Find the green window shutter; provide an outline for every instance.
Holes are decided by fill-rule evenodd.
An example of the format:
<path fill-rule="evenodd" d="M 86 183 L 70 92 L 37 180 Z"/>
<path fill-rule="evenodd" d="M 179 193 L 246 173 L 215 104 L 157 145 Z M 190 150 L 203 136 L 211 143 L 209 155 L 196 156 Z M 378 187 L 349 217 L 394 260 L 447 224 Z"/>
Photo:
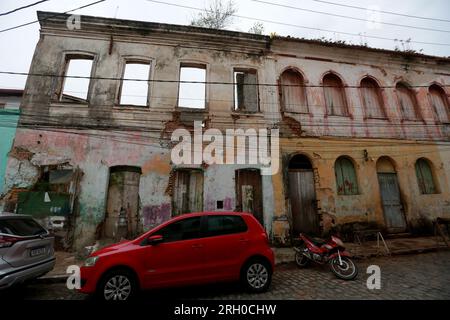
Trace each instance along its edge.
<path fill-rule="evenodd" d="M 345 195 L 354 195 L 358 194 L 358 187 L 356 174 L 353 163 L 349 159 L 343 158 L 339 158 L 336 162 L 335 166 L 335 170 L 337 186 L 337 190 L 338 194 Z"/>
<path fill-rule="evenodd" d="M 422 194 L 432 194 L 436 193 L 436 189 L 433 177 L 431 168 L 427 161 L 423 159 L 419 159 L 416 163 L 416 173 L 418 181 L 419 188 Z"/>
<path fill-rule="evenodd" d="M 338 159 L 335 164 L 335 170 L 337 189 L 337 193 L 340 195 L 345 194 L 344 180 L 343 177 L 341 161 L 340 160 L 342 159 Z"/>

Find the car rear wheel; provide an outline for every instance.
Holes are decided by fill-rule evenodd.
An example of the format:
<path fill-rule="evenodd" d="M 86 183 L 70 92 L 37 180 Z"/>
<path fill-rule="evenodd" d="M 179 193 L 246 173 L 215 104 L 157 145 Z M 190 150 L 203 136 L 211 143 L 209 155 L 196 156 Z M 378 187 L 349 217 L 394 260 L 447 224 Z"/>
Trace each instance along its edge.
<path fill-rule="evenodd" d="M 137 284 L 134 275 L 130 271 L 126 270 L 114 270 L 107 273 L 103 278 L 98 288 L 97 296 L 102 300 L 109 301 L 113 301 L 128 300 L 132 299 L 135 295 L 137 290 Z"/>
<path fill-rule="evenodd" d="M 272 271 L 270 265 L 265 261 L 261 259 L 256 259 L 248 262 L 244 267 L 242 271 L 241 278 L 242 282 L 249 291 L 254 292 L 265 292 L 269 287 L 271 283 L 272 275 Z"/>

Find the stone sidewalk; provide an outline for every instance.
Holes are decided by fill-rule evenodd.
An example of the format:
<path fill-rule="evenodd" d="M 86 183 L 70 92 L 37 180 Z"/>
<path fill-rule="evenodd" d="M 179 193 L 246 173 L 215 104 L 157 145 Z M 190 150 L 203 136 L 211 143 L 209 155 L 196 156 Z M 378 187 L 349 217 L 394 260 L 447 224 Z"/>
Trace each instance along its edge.
<path fill-rule="evenodd" d="M 387 247 L 387 251 L 384 245 L 383 241 L 365 241 L 360 244 L 357 243 L 345 242 L 346 248 L 356 259 L 366 259 L 371 257 L 380 256 L 410 254 L 433 251 L 450 249 L 441 238 L 433 236 L 426 237 L 414 237 L 391 239 L 384 239 Z M 295 261 L 295 251 L 291 247 L 287 248 L 273 248 L 275 252 L 277 264 L 283 263 L 287 263 Z"/>

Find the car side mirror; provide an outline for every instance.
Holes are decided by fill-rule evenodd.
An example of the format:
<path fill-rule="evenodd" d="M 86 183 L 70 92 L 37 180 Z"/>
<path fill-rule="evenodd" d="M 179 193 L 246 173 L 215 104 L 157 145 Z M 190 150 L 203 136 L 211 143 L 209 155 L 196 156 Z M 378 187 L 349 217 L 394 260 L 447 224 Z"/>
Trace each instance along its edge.
<path fill-rule="evenodd" d="M 161 235 L 154 235 L 147 238 L 147 244 L 152 245 L 156 245 L 162 242 L 163 240 L 163 236 Z"/>

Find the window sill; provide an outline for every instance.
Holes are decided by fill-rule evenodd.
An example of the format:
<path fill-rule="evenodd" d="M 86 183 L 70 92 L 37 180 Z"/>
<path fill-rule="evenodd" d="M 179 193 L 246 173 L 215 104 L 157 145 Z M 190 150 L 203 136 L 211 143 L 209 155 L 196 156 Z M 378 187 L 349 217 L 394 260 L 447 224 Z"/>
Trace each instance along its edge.
<path fill-rule="evenodd" d="M 349 115 L 341 115 L 329 114 L 325 114 L 324 117 L 337 118 L 346 118 L 351 119 L 351 116 Z"/>
<path fill-rule="evenodd" d="M 208 109 L 206 108 L 196 108 L 182 107 L 178 106 L 174 108 L 176 109 L 174 110 L 182 112 L 200 113 L 207 113 L 208 111 Z"/>
<path fill-rule="evenodd" d="M 236 110 L 232 110 L 231 115 L 234 116 L 249 116 L 264 117 L 264 114 L 261 112 L 260 111 L 256 112 L 242 111 Z"/>
<path fill-rule="evenodd" d="M 312 113 L 308 112 L 304 112 L 292 111 L 288 111 L 286 110 L 282 112 L 285 114 L 301 115 L 312 115 Z"/>
<path fill-rule="evenodd" d="M 390 119 L 386 117 L 365 117 L 362 119 L 367 120 L 374 120 L 383 121 L 387 121 Z"/>
<path fill-rule="evenodd" d="M 424 123 L 425 125 L 425 121 L 422 119 L 401 119 L 400 123 L 401 122 L 402 123 L 409 122 L 420 123 Z"/>
<path fill-rule="evenodd" d="M 124 104 L 124 105 L 118 104 L 120 105 L 115 105 L 113 106 L 113 110 L 117 111 L 124 110 L 137 110 L 135 109 L 142 110 L 148 110 L 149 108 L 149 106 L 147 105 L 132 105 Z"/>
<path fill-rule="evenodd" d="M 58 101 L 60 102 L 51 102 L 50 104 L 50 108 L 54 107 L 69 108 L 82 108 L 82 109 L 90 107 L 89 106 L 89 102 L 84 103 L 72 102 L 64 102 Z"/>

